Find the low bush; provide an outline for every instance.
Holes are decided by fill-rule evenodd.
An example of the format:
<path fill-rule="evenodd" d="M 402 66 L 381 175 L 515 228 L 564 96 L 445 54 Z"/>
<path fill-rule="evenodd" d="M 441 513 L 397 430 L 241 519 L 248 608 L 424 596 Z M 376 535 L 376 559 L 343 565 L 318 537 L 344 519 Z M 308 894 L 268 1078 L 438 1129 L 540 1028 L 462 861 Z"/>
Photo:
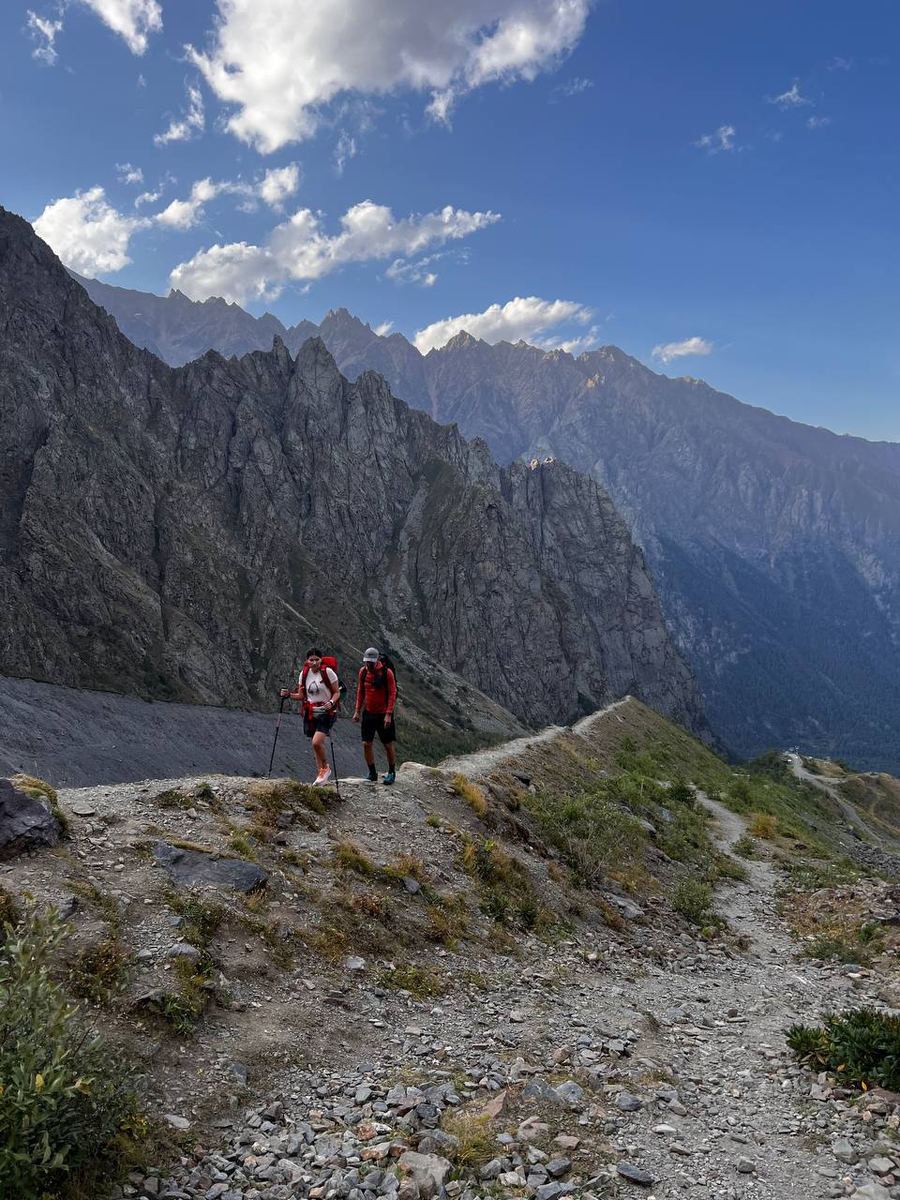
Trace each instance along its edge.
<path fill-rule="evenodd" d="M 733 853 L 743 858 L 751 860 L 757 859 L 761 857 L 761 848 L 756 839 L 747 833 L 744 833 L 733 843 L 732 848 Z"/>
<path fill-rule="evenodd" d="M 392 969 L 385 969 L 376 978 L 376 983 L 380 986 L 408 991 L 414 998 L 420 1000 L 432 998 L 442 994 L 448 990 L 450 982 L 446 974 L 434 968 L 409 964 L 398 964 Z"/>
<path fill-rule="evenodd" d="M 773 840 L 778 832 L 778 821 L 775 815 L 767 813 L 754 813 L 749 826 L 749 833 L 754 837 L 766 840 Z"/>
<path fill-rule="evenodd" d="M 682 915 L 693 924 L 702 925 L 707 922 L 712 913 L 713 890 L 709 884 L 694 878 L 687 878 L 680 881 L 673 890 L 670 897 L 670 902 L 674 911 Z"/>
<path fill-rule="evenodd" d="M 83 1195 L 102 1194 L 90 1184 L 108 1175 L 110 1166 L 127 1156 L 128 1143 L 146 1131 L 129 1080 L 128 1070 L 111 1048 L 87 1029 L 50 975 L 50 962 L 70 933 L 54 909 L 43 913 L 29 900 L 16 929 L 8 931 L 0 950 L 0 1196 L 25 1198 L 51 1196 L 66 1200 L 76 1179 Z"/>
<path fill-rule="evenodd" d="M 787 1031 L 787 1044 L 799 1061 L 817 1071 L 824 1069 L 843 1082 L 866 1089 L 876 1085 L 894 1092 L 900 1090 L 900 1017 L 868 1008 L 860 1008 L 840 1014 L 828 1014 L 820 1027 L 794 1025 Z"/>
<path fill-rule="evenodd" d="M 116 936 L 111 936 L 92 946 L 86 947 L 80 952 L 70 970 L 69 980 L 70 988 L 75 995 L 98 1004 L 106 1004 L 125 987 L 128 977 L 128 968 L 132 956 Z"/>

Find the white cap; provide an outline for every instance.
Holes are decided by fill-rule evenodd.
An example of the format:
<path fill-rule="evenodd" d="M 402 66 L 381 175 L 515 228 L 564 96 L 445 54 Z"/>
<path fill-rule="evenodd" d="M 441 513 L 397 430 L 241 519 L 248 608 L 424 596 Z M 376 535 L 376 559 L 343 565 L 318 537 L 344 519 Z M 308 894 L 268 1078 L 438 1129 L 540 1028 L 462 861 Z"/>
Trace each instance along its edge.
<path fill-rule="evenodd" d="M 379 660 L 379 653 L 377 649 L 373 647 L 366 648 L 362 661 L 374 663 Z"/>

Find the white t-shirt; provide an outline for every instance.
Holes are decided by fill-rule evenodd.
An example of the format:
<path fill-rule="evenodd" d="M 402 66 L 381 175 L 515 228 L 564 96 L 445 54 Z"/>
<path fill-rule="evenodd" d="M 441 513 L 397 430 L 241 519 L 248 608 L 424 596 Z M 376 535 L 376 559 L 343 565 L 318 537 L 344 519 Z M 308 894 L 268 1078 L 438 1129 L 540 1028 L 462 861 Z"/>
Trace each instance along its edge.
<path fill-rule="evenodd" d="M 307 700 L 314 708 L 327 706 L 331 702 L 332 690 L 325 681 L 321 671 L 315 671 L 311 669 L 307 671 L 305 684 Z M 327 678 L 332 687 L 336 687 L 338 682 L 336 673 L 331 668 L 325 667 Z"/>

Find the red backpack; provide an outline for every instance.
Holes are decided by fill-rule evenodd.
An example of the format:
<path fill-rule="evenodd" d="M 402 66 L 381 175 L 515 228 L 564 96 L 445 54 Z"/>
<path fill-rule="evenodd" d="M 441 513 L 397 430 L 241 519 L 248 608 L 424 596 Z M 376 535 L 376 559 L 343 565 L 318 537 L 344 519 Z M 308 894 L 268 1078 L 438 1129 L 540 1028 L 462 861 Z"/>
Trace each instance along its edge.
<path fill-rule="evenodd" d="M 326 671 L 330 668 L 338 678 L 339 695 L 337 704 L 339 708 L 347 688 L 340 680 L 337 658 L 333 655 L 323 655 L 321 659 L 321 671 L 323 678 L 327 681 Z M 308 663 L 304 663 L 300 678 L 298 691 L 302 693 L 305 709 L 311 708 L 306 698 L 306 677 L 310 669 Z"/>

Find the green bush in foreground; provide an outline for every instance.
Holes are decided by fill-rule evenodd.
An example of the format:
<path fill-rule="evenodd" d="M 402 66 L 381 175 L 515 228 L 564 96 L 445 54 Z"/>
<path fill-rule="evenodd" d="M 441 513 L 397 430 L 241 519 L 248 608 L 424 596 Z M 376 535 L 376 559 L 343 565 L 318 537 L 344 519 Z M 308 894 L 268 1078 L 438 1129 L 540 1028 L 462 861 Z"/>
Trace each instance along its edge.
<path fill-rule="evenodd" d="M 879 1086 L 892 1091 L 900 1090 L 900 1016 L 894 1016 L 869 1008 L 860 1008 L 841 1014 L 828 1014 L 820 1027 L 794 1025 L 787 1031 L 787 1042 L 798 1061 L 816 1070 L 825 1070 L 832 1073 L 842 1082 L 865 1088 Z"/>
<path fill-rule="evenodd" d="M 29 901 L 17 927 L 8 927 L 0 944 L 0 1196 L 55 1199 L 76 1195 L 95 1195 L 90 1182 L 98 1178 L 111 1157 L 122 1158 L 127 1140 L 146 1132 L 124 1070 L 101 1040 L 86 1029 L 58 986 L 50 978 L 48 962 L 68 935 L 68 928 L 52 908 L 43 914 Z"/>
<path fill-rule="evenodd" d="M 713 889 L 709 884 L 693 878 L 687 878 L 680 881 L 672 891 L 670 900 L 672 908 L 694 924 L 703 925 L 712 914 Z"/>

